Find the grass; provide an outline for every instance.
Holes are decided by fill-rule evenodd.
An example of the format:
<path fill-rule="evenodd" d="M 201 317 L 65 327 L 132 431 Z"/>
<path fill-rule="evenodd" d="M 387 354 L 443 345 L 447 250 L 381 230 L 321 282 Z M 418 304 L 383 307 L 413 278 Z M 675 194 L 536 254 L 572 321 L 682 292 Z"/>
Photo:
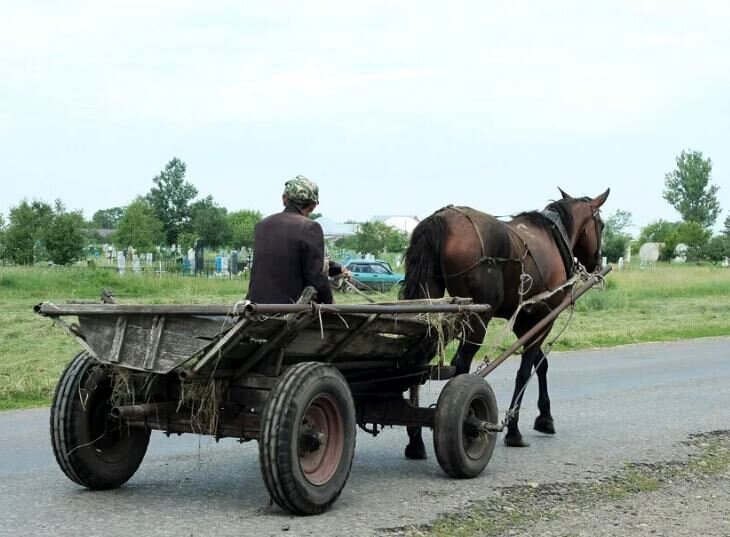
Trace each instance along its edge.
<path fill-rule="evenodd" d="M 97 300 L 102 287 L 111 289 L 121 302 L 129 303 L 233 303 L 245 296 L 247 281 L 239 279 L 217 279 L 171 276 L 137 276 L 130 274 L 121 277 L 112 271 L 81 268 L 16 268 L 0 267 L 0 409 L 21 408 L 48 404 L 56 382 L 64 366 L 78 350 L 77 343 L 46 319 L 32 314 L 32 306 L 44 301 L 61 302 L 71 299 Z M 609 275 L 605 290 L 588 293 L 578 304 L 570 326 L 554 348 L 561 351 L 641 342 L 730 335 L 730 270 L 714 267 L 658 265 L 654 270 L 631 269 Z M 496 319 L 490 326 L 488 338 L 479 356 L 492 349 L 503 322 Z M 358 295 L 337 294 L 336 299 L 341 302 L 361 301 Z M 394 291 L 376 298 L 395 299 Z M 564 315 L 556 324 L 556 330 L 566 320 Z"/>

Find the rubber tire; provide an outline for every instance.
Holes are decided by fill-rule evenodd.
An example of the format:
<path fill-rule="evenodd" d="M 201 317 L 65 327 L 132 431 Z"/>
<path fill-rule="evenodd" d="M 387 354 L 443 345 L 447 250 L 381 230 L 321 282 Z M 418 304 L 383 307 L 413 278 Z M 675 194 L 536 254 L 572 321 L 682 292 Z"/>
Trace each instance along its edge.
<path fill-rule="evenodd" d="M 92 423 L 92 419 L 106 412 L 105 406 L 109 406 L 111 387 L 108 372 L 104 367 L 83 351 L 75 356 L 62 373 L 54 394 L 50 415 L 50 428 L 52 448 L 58 465 L 67 477 L 79 485 L 95 490 L 113 489 L 122 485 L 132 477 L 143 460 L 150 439 L 150 429 L 121 427 L 118 438 L 112 438 L 112 442 L 92 442 L 99 436 Z M 82 403 L 80 390 L 88 390 L 88 397 Z"/>
<path fill-rule="evenodd" d="M 475 454 L 471 455 L 467 452 L 463 430 L 470 406 L 476 404 L 482 414 L 479 418 L 496 424 L 498 420 L 498 410 L 495 395 L 489 384 L 481 377 L 471 374 L 463 374 L 450 379 L 440 394 L 436 407 L 434 427 L 434 448 L 439 465 L 450 476 L 456 478 L 472 478 L 481 474 L 491 458 L 496 444 L 497 436 L 495 432 L 485 435 Z"/>
<path fill-rule="evenodd" d="M 334 503 L 341 493 L 350 474 L 356 440 L 356 423 L 354 402 L 347 382 L 338 370 L 320 363 L 312 362 L 303 362 L 290 367 L 278 380 L 271 393 L 262 416 L 259 443 L 260 466 L 266 486 L 272 498 L 282 509 L 297 515 L 312 515 L 322 513 Z M 337 468 L 327 482 L 316 486 L 306 478 L 300 464 L 298 452 L 300 424 L 311 402 L 322 394 L 327 395 L 336 402 L 343 424 L 343 449 Z"/>

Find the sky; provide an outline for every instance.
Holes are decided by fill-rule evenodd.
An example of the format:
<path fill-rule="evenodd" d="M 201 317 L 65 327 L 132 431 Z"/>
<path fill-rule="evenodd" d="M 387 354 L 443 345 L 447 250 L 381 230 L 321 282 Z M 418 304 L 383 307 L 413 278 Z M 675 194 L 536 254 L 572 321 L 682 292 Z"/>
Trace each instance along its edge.
<path fill-rule="evenodd" d="M 701 1 L 521 2 L 286 2 L 189 2 L 185 1 L 63 2 L 0 2 L 0 214 L 24 199 L 62 200 L 69 209 L 81 209 L 88 219 L 97 209 L 122 206 L 151 189 L 152 179 L 173 156 L 186 161 L 189 181 L 229 210 L 257 209 L 266 214 L 280 209 L 283 182 L 301 173 L 320 184 L 320 212 L 337 221 L 389 214 L 426 216 L 446 204 L 468 205 L 499 216 L 542 207 L 559 196 L 558 185 L 573 196 L 596 195 L 611 187 L 604 215 L 619 209 L 631 211 L 637 228 L 659 218 L 676 220 L 680 217 L 662 198 L 664 175 L 675 167 L 675 157 L 684 149 L 700 150 L 713 161 L 712 183 L 720 186 L 721 223 L 730 212 L 730 3 Z"/>

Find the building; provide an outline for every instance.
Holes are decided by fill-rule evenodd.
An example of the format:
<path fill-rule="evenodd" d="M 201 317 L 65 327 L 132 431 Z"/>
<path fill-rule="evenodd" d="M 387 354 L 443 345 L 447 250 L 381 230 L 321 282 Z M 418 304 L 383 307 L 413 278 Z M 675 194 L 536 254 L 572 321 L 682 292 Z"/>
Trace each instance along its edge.
<path fill-rule="evenodd" d="M 410 236 L 420 221 L 417 216 L 389 215 L 377 215 L 372 218 L 371 221 L 382 222 L 398 230 L 406 233 Z"/>

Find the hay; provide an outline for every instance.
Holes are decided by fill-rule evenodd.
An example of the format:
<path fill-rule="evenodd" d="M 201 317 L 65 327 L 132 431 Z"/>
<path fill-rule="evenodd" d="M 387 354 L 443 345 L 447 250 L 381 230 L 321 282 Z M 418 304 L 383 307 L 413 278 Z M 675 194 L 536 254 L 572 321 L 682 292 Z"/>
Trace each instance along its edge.
<path fill-rule="evenodd" d="M 192 432 L 199 434 L 215 435 L 218 429 L 219 421 L 219 410 L 226 394 L 227 380 L 203 379 L 180 383 L 180 394 L 176 411 L 183 415 L 189 414 Z M 112 407 L 149 403 L 153 401 L 155 384 L 160 375 L 135 371 L 123 368 L 113 367 L 110 373 L 111 384 L 112 388 L 111 403 Z"/>
<path fill-rule="evenodd" d="M 219 410 L 226 394 L 227 380 L 217 380 L 211 379 L 194 382 L 185 382 L 181 384 L 181 392 L 178 404 L 177 411 L 184 407 L 190 409 L 190 422 L 193 432 L 200 434 L 217 435 L 219 420 Z"/>

